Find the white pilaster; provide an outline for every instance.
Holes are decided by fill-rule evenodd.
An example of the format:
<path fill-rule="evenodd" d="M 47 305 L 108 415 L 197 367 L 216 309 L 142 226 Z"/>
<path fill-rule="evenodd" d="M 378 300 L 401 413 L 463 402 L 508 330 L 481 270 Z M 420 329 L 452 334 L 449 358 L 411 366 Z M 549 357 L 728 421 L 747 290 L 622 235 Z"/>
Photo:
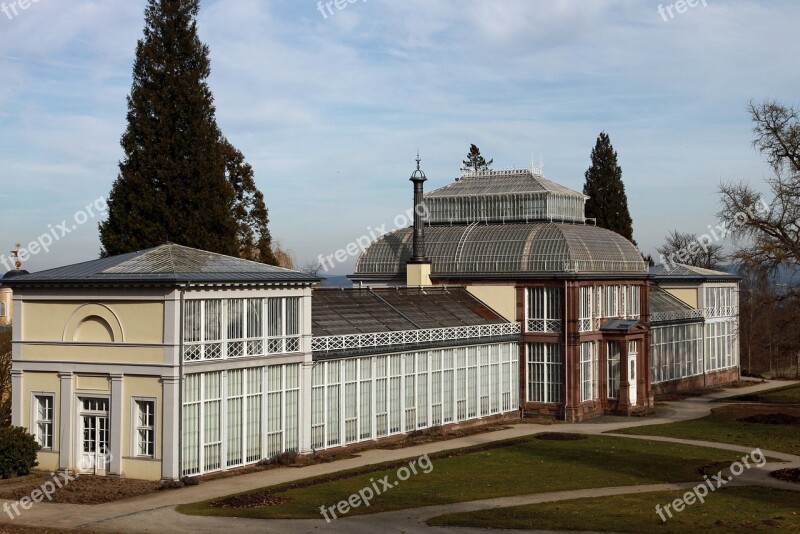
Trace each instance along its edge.
<path fill-rule="evenodd" d="M 23 392 L 23 372 L 20 370 L 12 369 L 11 373 L 12 387 L 12 411 L 11 424 L 14 426 L 27 426 L 27 424 L 23 424 L 22 418 Z M 31 407 L 31 409 L 35 409 L 35 407 Z"/>
<path fill-rule="evenodd" d="M 122 447 L 123 423 L 124 419 L 122 410 L 126 409 L 123 402 L 124 397 L 123 393 L 124 375 L 120 374 L 113 374 L 110 376 L 111 382 L 110 431 L 109 444 L 111 455 L 112 455 L 109 467 L 109 474 L 122 476 L 121 463 L 123 453 Z"/>
<path fill-rule="evenodd" d="M 177 376 L 162 376 L 162 402 L 161 411 L 162 415 L 161 428 L 162 443 L 160 456 L 162 463 L 162 479 L 169 480 L 176 480 L 180 478 L 178 461 L 179 455 L 179 416 L 180 412 L 179 399 L 179 392 L 180 382 Z"/>
<path fill-rule="evenodd" d="M 74 404 L 74 375 L 70 372 L 58 373 L 60 383 L 59 406 L 59 470 L 70 471 L 74 469 L 76 463 L 75 458 L 75 440 L 76 433 L 75 428 L 78 423 L 77 416 Z"/>

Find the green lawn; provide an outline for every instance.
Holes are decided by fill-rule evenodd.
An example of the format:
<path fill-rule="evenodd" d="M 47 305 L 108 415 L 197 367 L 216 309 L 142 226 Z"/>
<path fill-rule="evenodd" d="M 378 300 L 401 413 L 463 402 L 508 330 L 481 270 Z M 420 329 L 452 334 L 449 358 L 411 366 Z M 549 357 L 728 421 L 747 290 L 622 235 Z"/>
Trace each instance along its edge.
<path fill-rule="evenodd" d="M 717 408 L 711 415 L 699 419 L 660 425 L 643 426 L 616 431 L 615 433 L 660 436 L 711 441 L 800 455 L 800 425 L 772 425 L 741 422 L 737 420 L 747 416 L 747 405 L 738 405 L 734 407 Z M 779 407 L 774 411 L 780 411 Z"/>
<path fill-rule="evenodd" d="M 427 520 L 429 525 L 505 529 L 581 530 L 624 532 L 656 532 L 662 534 L 682 534 L 688 532 L 740 533 L 744 531 L 780 528 L 787 532 L 800 532 L 800 495 L 795 492 L 756 487 L 736 487 L 721 489 L 705 497 L 705 503 L 696 502 L 671 518 L 665 513 L 666 523 L 655 512 L 655 505 L 663 506 L 686 493 L 674 491 L 586 499 L 484 510 L 476 512 L 446 515 Z"/>
<path fill-rule="evenodd" d="M 721 399 L 716 402 L 729 402 L 734 401 L 753 402 L 771 404 L 800 404 L 800 384 L 765 392 L 748 394 L 725 399 Z"/>
<path fill-rule="evenodd" d="M 741 454 L 706 448 L 602 436 L 592 436 L 585 440 L 573 441 L 544 441 L 531 437 L 495 444 L 492 448 L 464 449 L 431 457 L 433 467 L 429 474 L 420 473 L 374 497 L 369 507 L 361 506 L 350 510 L 349 515 L 353 515 L 506 496 L 574 489 L 668 482 L 685 482 L 699 479 L 698 468 L 709 463 L 738 460 Z M 333 506 L 388 474 L 390 483 L 396 481 L 396 470 L 407 462 L 368 467 L 354 472 L 337 473 L 326 479 L 307 480 L 245 494 L 271 494 L 290 501 L 282 504 L 252 508 L 227 508 L 211 507 L 209 501 L 178 507 L 179 512 L 191 514 L 265 518 L 321 518 L 320 506 Z"/>

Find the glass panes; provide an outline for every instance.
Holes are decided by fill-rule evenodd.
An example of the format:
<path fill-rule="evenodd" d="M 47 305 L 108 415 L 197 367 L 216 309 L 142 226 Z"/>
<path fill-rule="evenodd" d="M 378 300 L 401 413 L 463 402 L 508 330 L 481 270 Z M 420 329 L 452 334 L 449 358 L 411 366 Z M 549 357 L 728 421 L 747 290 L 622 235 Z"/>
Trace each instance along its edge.
<path fill-rule="evenodd" d="M 136 456 L 155 457 L 155 401 L 151 400 L 136 400 L 135 403 L 137 419 L 136 428 Z"/>
<path fill-rule="evenodd" d="M 35 436 L 37 441 L 43 449 L 53 449 L 53 411 L 54 395 L 38 395 L 34 397 L 35 403 L 36 416 L 35 425 Z"/>

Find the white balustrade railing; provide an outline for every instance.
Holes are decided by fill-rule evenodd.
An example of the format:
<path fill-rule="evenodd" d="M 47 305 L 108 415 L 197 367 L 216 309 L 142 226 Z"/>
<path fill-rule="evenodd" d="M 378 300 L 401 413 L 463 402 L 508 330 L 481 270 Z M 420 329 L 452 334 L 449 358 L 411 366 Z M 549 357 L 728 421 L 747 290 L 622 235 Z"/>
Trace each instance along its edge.
<path fill-rule="evenodd" d="M 390 346 L 395 345 L 408 345 L 424 343 L 465 339 L 476 339 L 519 334 L 521 330 L 519 323 L 503 323 L 488 325 L 450 327 L 444 328 L 415 330 L 361 334 L 316 337 L 312 338 L 312 352 L 322 352 Z"/>

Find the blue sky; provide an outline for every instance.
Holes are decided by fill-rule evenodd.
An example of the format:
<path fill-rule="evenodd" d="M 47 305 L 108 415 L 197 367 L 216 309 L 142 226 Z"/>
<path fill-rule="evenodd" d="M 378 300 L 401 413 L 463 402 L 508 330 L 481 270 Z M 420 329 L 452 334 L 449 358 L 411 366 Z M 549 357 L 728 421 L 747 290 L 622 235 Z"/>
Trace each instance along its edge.
<path fill-rule="evenodd" d="M 753 148 L 747 102 L 775 99 L 795 106 L 800 79 L 799 2 L 707 0 L 665 22 L 657 8 L 662 2 L 614 0 L 570 1 L 494 0 L 360 0 L 323 17 L 315 0 L 209 0 L 202 2 L 199 31 L 211 50 L 212 76 L 219 126 L 251 163 L 270 210 L 272 234 L 303 263 L 331 253 L 406 211 L 411 204 L 410 176 L 418 148 L 432 189 L 453 180 L 470 143 L 476 143 L 498 168 L 527 165 L 542 155 L 546 177 L 580 191 L 597 133 L 607 130 L 619 155 L 638 244 L 651 253 L 671 229 L 700 233 L 715 224 L 720 181 L 747 180 L 758 185 L 771 171 Z M 0 253 L 7 253 L 16 241 L 26 244 L 52 229 L 60 238 L 25 264 L 32 271 L 95 258 L 100 250 L 96 217 L 72 228 L 75 214 L 108 193 L 117 172 L 135 45 L 142 32 L 145 0 L 40 0 L 10 16 L 0 13 Z M 343 274 L 352 268 L 352 260 L 338 267 Z M 55 230 L 66 219 L 70 233 Z"/>

